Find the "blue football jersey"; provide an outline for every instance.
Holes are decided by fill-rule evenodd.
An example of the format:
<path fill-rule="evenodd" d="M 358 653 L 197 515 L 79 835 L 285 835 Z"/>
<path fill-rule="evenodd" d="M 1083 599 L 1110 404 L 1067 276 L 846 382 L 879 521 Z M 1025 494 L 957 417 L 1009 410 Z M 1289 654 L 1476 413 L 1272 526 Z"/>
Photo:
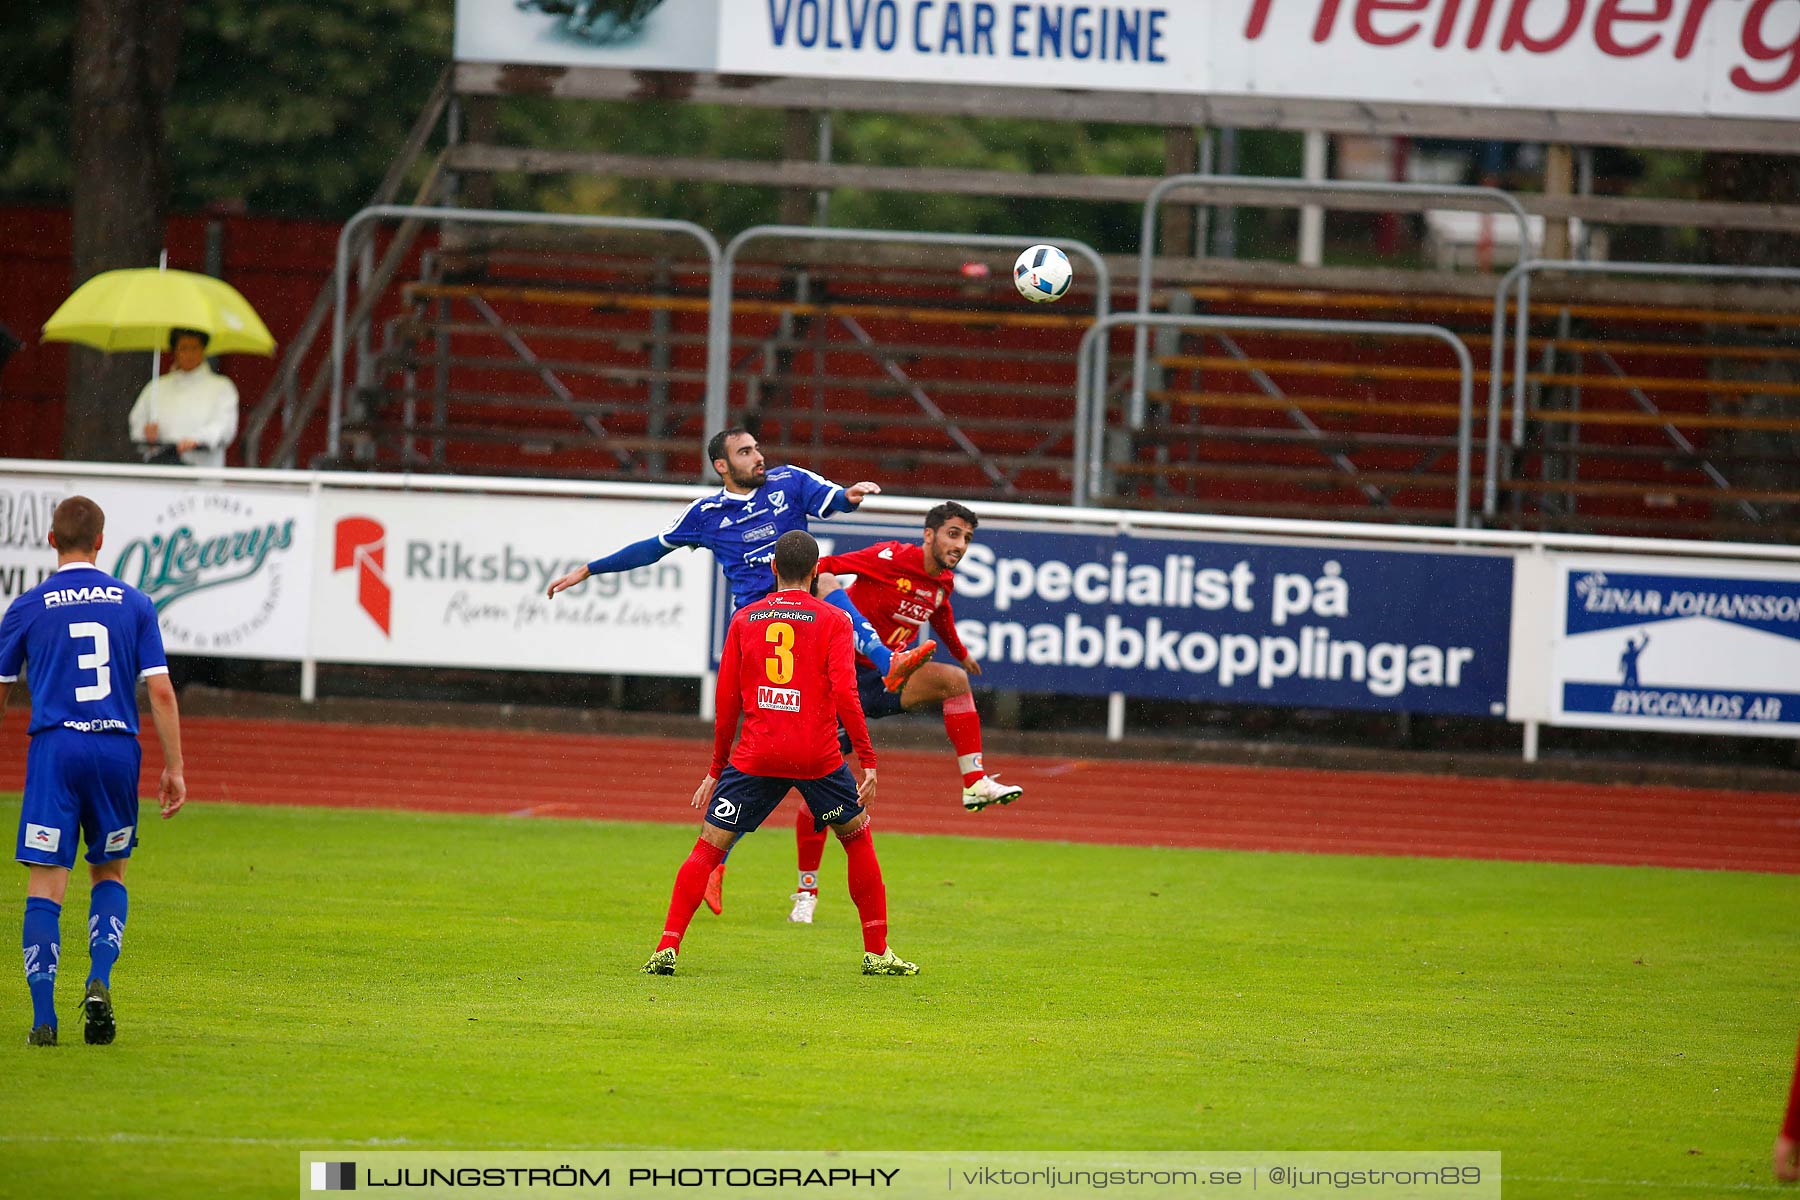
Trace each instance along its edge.
<path fill-rule="evenodd" d="M 27 665 L 32 696 L 31 734 L 58 727 L 88 732 L 119 732 L 135 735 L 139 729 L 136 687 L 140 678 L 167 672 L 167 662 L 154 604 L 143 593 L 91 565 L 78 563 L 62 567 L 43 583 L 13 600 L 0 621 L 0 682 L 14 682 Z"/>
<path fill-rule="evenodd" d="M 852 510 L 841 487 L 807 470 L 792 466 L 768 467 L 763 485 L 745 496 L 722 490 L 692 503 L 658 539 L 667 548 L 691 547 L 711 550 L 723 571 L 736 609 L 763 597 L 775 586 L 771 562 L 775 541 L 785 532 L 806 528 L 809 519 Z"/>

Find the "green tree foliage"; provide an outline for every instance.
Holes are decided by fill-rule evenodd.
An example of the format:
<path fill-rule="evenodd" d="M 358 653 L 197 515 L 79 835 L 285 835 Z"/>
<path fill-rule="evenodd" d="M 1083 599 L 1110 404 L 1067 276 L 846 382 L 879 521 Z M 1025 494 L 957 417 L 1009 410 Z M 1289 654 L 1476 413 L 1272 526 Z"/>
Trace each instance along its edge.
<path fill-rule="evenodd" d="M 343 213 L 364 203 L 399 148 L 451 52 L 452 0 L 214 0 L 190 5 L 187 38 L 170 119 L 170 146 L 177 204 L 236 197 L 257 211 Z"/>
<path fill-rule="evenodd" d="M 173 208 L 191 210 L 224 200 L 257 212 L 345 217 L 365 201 L 392 160 L 450 55 L 455 0 L 197 0 L 187 6 L 181 59 L 168 119 Z M 1163 173 L 1163 133 L 1155 127 L 840 112 L 834 117 L 833 158 L 839 162 L 893 167 L 926 166 L 1043 173 L 1158 176 Z M 776 160 L 784 156 L 785 116 L 779 111 L 647 101 L 600 103 L 517 97 L 496 101 L 496 139 L 504 144 L 625 154 Z M 75 0 L 47 0 L 26 19 L 0 26 L 0 200 L 64 200 L 69 188 L 69 76 Z M 1050 197 L 1001 198 L 839 189 L 831 200 L 832 225 L 1078 236 L 1113 254 L 1136 250 L 1139 213 L 1136 205 L 1083 203 Z M 780 194 L 773 188 L 564 176 L 506 176 L 495 180 L 494 203 L 517 208 L 685 217 L 726 235 L 752 224 L 780 219 Z M 1290 133 L 1245 130 L 1240 138 L 1240 173 L 1294 176 L 1299 171 L 1300 137 Z M 1285 253 L 1292 212 L 1244 208 L 1239 213 L 1240 244 L 1246 254 Z"/>
<path fill-rule="evenodd" d="M 453 0 L 213 0 L 189 5 L 168 129 L 174 208 L 192 210 L 216 202 L 240 202 L 251 211 L 343 217 L 364 202 L 393 158 L 451 52 Z M 871 113 L 838 113 L 834 122 L 833 155 L 840 162 L 900 167 L 929 166 L 1076 174 L 1161 174 L 1162 131 L 1144 127 L 1010 120 L 963 120 Z M 526 97 L 498 102 L 498 140 L 506 144 L 641 154 L 779 160 L 784 147 L 784 115 L 777 111 L 654 102 L 585 103 Z M 74 31 L 74 0 L 53 0 L 27 21 L 0 24 L 0 54 L 10 66 L 0 77 L 0 199 L 60 202 L 69 194 L 69 49 Z M 1023 229 L 1080 237 L 1115 253 L 1136 247 L 1137 209 L 1131 205 L 839 190 L 831 200 L 833 225 L 1016 233 Z M 496 202 L 509 207 L 687 217 L 725 234 L 780 217 L 776 189 L 579 177 L 513 176 L 496 180 Z"/>
<path fill-rule="evenodd" d="M 991 119 L 947 119 L 899 114 L 838 113 L 833 122 L 832 155 L 836 162 L 900 168 L 922 166 L 1062 174 L 1161 175 L 1163 158 L 1161 130 L 1146 127 Z M 645 102 L 580 103 L 527 99 L 504 102 L 500 118 L 500 140 L 514 144 L 615 153 L 770 160 L 782 157 L 785 118 L 781 112 Z M 840 189 L 833 194 L 829 223 L 839 226 L 896 229 L 940 229 L 1012 233 L 1028 229 L 1084 238 L 1109 251 L 1124 251 L 1136 246 L 1138 209 L 1135 205 L 1081 203 L 1057 198 L 1004 198 Z M 724 233 L 779 218 L 778 190 L 676 182 L 513 177 L 500 180 L 497 196 L 500 204 L 568 211 L 598 211 L 686 218 Z"/>
<path fill-rule="evenodd" d="M 16 200 L 66 200 L 71 182 L 70 93 L 75 0 L 56 0 L 34 7 L 29 18 L 0 21 L 0 121 L 0 196 Z"/>
<path fill-rule="evenodd" d="M 452 0 L 213 0 L 188 5 L 175 90 L 167 118 L 174 208 L 194 208 L 216 201 L 241 202 L 253 211 L 341 215 L 363 203 L 397 151 L 451 52 Z M 73 0 L 31 6 L 30 17 L 0 24 L 0 199 L 57 200 L 67 197 L 70 181 L 70 68 L 75 21 Z"/>
<path fill-rule="evenodd" d="M 501 101 L 497 137 L 502 144 L 652 157 L 673 155 L 749 159 L 780 159 L 783 142 L 783 117 L 780 112 L 746 108 L 722 108 L 650 101 L 606 103 L 520 98 Z M 670 181 L 605 179 L 591 177 L 503 176 L 497 181 L 496 202 L 500 207 L 667 217 L 693 220 L 724 235 L 758 222 L 775 220 L 776 201 L 772 191 Z"/>

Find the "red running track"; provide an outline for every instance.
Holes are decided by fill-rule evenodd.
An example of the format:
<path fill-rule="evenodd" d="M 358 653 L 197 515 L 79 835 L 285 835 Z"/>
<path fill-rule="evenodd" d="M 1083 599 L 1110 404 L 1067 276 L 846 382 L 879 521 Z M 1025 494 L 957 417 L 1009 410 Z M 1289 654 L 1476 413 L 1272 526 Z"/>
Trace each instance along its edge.
<path fill-rule="evenodd" d="M 876 813 L 883 829 L 901 832 L 1181 847 L 1598 863 L 1800 873 L 1800 794 L 1771 793 L 1099 759 L 1019 758 L 995 764 L 1006 778 L 1026 786 L 1026 797 L 1013 807 L 969 815 L 960 809 L 958 781 L 946 751 L 884 751 Z M 708 743 L 691 740 L 435 728 L 202 718 L 183 721 L 190 793 L 198 801 L 422 809 L 431 811 L 682 822 L 699 820 L 686 801 L 705 769 Z M 0 789 L 17 790 L 24 770 L 24 722 L 14 719 L 0 734 Z M 143 795 L 153 795 L 161 755 L 147 730 Z"/>

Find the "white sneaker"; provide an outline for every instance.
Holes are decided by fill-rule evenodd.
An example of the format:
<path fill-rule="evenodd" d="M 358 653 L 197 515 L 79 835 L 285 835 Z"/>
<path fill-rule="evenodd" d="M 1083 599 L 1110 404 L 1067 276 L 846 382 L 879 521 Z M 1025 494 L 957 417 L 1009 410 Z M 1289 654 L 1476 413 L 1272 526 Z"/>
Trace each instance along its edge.
<path fill-rule="evenodd" d="M 814 914 L 818 903 L 818 895 L 814 892 L 801 891 L 792 894 L 793 908 L 787 919 L 792 923 L 813 923 Z"/>
<path fill-rule="evenodd" d="M 977 812 L 993 804 L 1007 805 L 1022 797 L 1023 789 L 1020 785 L 1001 784 L 994 775 L 984 775 L 972 785 L 963 789 L 962 804 L 966 811 Z"/>

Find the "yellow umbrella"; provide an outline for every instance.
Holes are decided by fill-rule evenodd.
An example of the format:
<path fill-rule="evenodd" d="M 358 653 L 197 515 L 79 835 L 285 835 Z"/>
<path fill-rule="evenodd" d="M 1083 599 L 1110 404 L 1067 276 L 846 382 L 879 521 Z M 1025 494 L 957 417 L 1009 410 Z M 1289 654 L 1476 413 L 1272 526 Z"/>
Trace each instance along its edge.
<path fill-rule="evenodd" d="M 152 351 L 166 349 L 171 329 L 192 329 L 208 335 L 207 356 L 238 352 L 272 356 L 276 344 L 264 322 L 236 289 L 210 276 L 176 270 L 149 268 L 108 271 L 87 281 L 62 303 L 43 328 L 43 340 L 80 343 L 103 351 Z"/>

